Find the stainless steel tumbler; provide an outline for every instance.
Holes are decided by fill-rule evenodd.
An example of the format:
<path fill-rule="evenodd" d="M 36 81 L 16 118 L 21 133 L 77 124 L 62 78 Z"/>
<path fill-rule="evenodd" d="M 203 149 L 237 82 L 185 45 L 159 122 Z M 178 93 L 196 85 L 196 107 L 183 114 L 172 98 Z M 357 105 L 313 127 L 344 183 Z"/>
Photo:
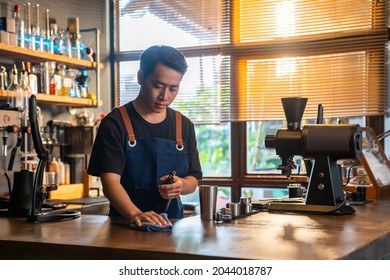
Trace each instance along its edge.
<path fill-rule="evenodd" d="M 214 220 L 215 212 L 216 214 L 217 191 L 217 186 L 213 185 L 200 185 L 199 188 L 200 205 L 201 219 L 206 220 Z"/>

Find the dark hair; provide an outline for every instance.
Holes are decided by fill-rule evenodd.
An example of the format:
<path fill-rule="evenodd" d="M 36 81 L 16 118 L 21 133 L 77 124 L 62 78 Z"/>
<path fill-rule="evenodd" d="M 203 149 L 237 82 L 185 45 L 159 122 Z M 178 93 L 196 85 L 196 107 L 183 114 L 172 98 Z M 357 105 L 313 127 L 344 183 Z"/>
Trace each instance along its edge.
<path fill-rule="evenodd" d="M 186 73 L 188 66 L 186 60 L 184 56 L 180 51 L 173 47 L 164 45 L 156 45 L 150 47 L 142 52 L 140 59 L 140 69 L 145 77 L 146 77 L 153 72 L 156 65 L 160 63 L 181 73 L 184 75 Z"/>

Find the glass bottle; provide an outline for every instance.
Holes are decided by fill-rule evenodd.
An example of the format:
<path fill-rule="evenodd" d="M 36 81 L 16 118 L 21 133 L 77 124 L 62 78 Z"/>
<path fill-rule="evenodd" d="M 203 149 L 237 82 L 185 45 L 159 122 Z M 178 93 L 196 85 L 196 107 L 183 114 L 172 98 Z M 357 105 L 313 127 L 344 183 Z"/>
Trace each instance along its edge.
<path fill-rule="evenodd" d="M 57 24 L 54 23 L 50 25 L 50 30 L 51 36 L 50 41 L 51 39 L 52 52 L 50 53 L 55 54 L 63 54 L 63 48 L 62 46 L 63 42 L 58 34 L 58 29 Z"/>
<path fill-rule="evenodd" d="M 15 64 L 14 65 L 10 75 L 10 83 L 7 89 L 8 92 L 7 97 L 7 103 L 10 108 L 16 108 L 22 104 L 17 104 L 17 99 L 19 102 L 22 98 L 23 94 L 20 85 L 19 86 L 18 71 Z"/>
<path fill-rule="evenodd" d="M 80 75 L 80 71 L 76 69 L 69 68 L 68 70 L 67 77 L 71 80 L 71 84 L 69 96 L 72 97 L 80 97 L 80 86 L 77 80 L 76 80 L 79 75 Z"/>
<path fill-rule="evenodd" d="M 6 68 L 4 66 L 0 66 L 0 90 L 6 90 L 8 87 L 8 77 Z"/>
<path fill-rule="evenodd" d="M 76 38 L 71 39 L 71 57 L 78 59 L 81 59 L 81 52 L 80 39 L 78 37 L 74 37 Z"/>
<path fill-rule="evenodd" d="M 67 19 L 68 25 L 68 37 L 70 41 L 71 52 L 71 56 L 69 57 L 80 59 L 81 55 L 80 46 L 80 37 L 81 39 L 79 28 L 79 18 L 77 17 L 72 17 Z"/>
<path fill-rule="evenodd" d="M 5 90 L 4 79 L 4 74 L 1 70 L 0 72 L 0 90 Z"/>
<path fill-rule="evenodd" d="M 49 73 L 50 77 L 50 81 L 49 94 L 52 95 L 60 95 L 61 89 L 61 76 L 57 73 L 56 68 L 56 64 L 55 62 L 51 62 L 50 65 L 50 69 Z"/>
<path fill-rule="evenodd" d="M 71 41 L 69 37 L 69 32 L 65 30 L 61 30 L 60 33 L 60 37 L 62 42 L 61 44 L 62 48 L 62 52 L 64 56 L 66 56 L 70 58 L 72 57 L 71 46 Z"/>
<path fill-rule="evenodd" d="M 27 72 L 28 76 L 28 82 L 31 90 L 31 94 L 37 94 L 38 92 L 38 80 L 37 73 L 34 71 L 36 70 L 35 67 L 30 67 L 31 63 L 29 62 L 25 62 L 25 68 Z"/>
<path fill-rule="evenodd" d="M 49 94 L 50 92 L 50 83 L 49 66 L 49 62 L 41 62 L 40 64 L 41 78 L 42 88 L 42 92 L 40 93 Z"/>
<path fill-rule="evenodd" d="M 35 50 L 35 38 L 36 37 L 32 36 L 31 22 L 31 3 L 29 2 L 26 3 L 25 2 L 23 7 L 24 13 L 24 26 L 25 48 Z"/>
<path fill-rule="evenodd" d="M 20 103 L 20 106 L 17 107 L 22 111 L 22 118 L 26 120 L 28 119 L 28 101 L 31 94 L 31 88 L 29 84 L 29 80 L 28 73 L 26 70 L 22 70 L 20 74 L 20 83 L 21 93 L 19 97 L 21 99 L 16 103 Z"/>
<path fill-rule="evenodd" d="M 47 94 L 49 94 L 49 73 L 48 62 L 41 62 L 41 63 L 33 65 L 34 68 L 35 66 L 35 71 L 33 71 L 37 74 L 38 86 L 38 93 Z"/>
<path fill-rule="evenodd" d="M 78 82 L 80 89 L 80 97 L 86 98 L 88 95 L 88 84 L 90 80 L 90 78 L 88 75 L 88 70 L 84 69 L 84 71 L 83 69 L 76 79 L 77 83 Z"/>
<path fill-rule="evenodd" d="M 20 5 L 16 4 L 14 7 L 14 11 L 15 27 L 15 31 L 17 32 L 18 46 L 24 48 L 24 22 L 20 15 Z"/>
<path fill-rule="evenodd" d="M 43 83 L 44 81 L 42 77 L 43 75 L 41 67 L 39 63 L 33 63 L 31 67 L 33 72 L 36 73 L 37 77 L 37 82 L 38 86 L 37 87 L 37 92 L 40 93 L 44 93 L 44 85 Z"/>
<path fill-rule="evenodd" d="M 52 35 L 51 34 L 50 22 L 49 13 L 49 9 L 47 9 L 43 12 L 44 20 L 44 30 L 42 30 L 43 38 L 43 51 L 47 53 L 53 54 L 54 53 L 53 48 L 53 42 L 51 39 Z"/>
<path fill-rule="evenodd" d="M 34 23 L 32 32 L 35 39 L 35 50 L 43 52 L 44 51 L 43 42 L 43 37 L 41 33 L 40 18 L 41 17 L 40 10 L 40 5 L 38 4 L 36 4 L 32 7 L 34 7 L 34 13 L 35 11 L 34 18 Z"/>
<path fill-rule="evenodd" d="M 67 74 L 66 67 L 67 66 L 63 64 L 59 64 L 58 66 L 59 74 L 61 77 L 61 90 L 60 95 L 63 96 L 69 96 L 72 85 L 72 79 L 69 78 Z"/>

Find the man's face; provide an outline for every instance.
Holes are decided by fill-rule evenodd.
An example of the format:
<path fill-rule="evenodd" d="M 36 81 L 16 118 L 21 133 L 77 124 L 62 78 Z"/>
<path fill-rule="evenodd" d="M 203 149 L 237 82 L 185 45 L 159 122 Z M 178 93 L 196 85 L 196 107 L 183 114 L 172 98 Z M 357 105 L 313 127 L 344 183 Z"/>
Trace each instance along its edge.
<path fill-rule="evenodd" d="M 141 71 L 138 75 L 138 83 L 141 85 L 140 94 L 142 101 L 144 104 L 151 112 L 158 113 L 164 112 L 169 105 L 173 102 L 178 92 L 180 83 L 182 79 L 183 75 L 179 72 L 166 66 L 161 64 L 157 64 L 155 68 L 153 73 L 149 74 L 146 78 L 146 80 Z"/>

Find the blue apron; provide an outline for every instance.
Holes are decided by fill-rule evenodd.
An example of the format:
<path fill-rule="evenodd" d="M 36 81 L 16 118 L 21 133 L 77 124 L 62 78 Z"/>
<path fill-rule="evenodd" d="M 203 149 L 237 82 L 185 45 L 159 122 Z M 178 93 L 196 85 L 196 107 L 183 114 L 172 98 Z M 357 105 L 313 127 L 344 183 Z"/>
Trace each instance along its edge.
<path fill-rule="evenodd" d="M 150 211 L 154 211 L 160 213 L 166 212 L 169 218 L 184 218 L 183 206 L 181 202 L 180 197 L 169 201 L 162 198 L 158 191 L 158 185 L 162 184 L 160 178 L 175 171 L 177 176 L 182 177 L 188 176 L 189 168 L 188 152 L 182 141 L 182 120 L 180 112 L 176 111 L 176 141 L 158 138 L 149 138 L 135 137 L 129 116 L 125 108 L 122 106 L 119 108 L 129 136 L 125 156 L 126 159 L 125 168 L 121 177 L 121 183 L 127 192 L 133 203 L 143 212 Z M 165 208 L 169 202 L 169 208 Z"/>

